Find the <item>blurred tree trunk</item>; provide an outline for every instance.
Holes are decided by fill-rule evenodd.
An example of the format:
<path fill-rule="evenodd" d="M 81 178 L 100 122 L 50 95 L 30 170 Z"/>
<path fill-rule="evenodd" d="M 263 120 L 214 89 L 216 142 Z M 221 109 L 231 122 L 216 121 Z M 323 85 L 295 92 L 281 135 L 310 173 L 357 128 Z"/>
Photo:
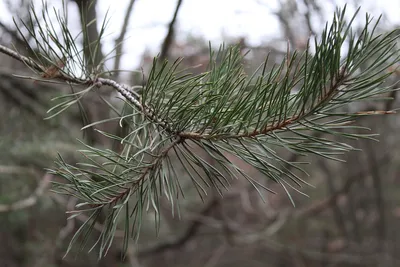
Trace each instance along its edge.
<path fill-rule="evenodd" d="M 104 58 L 102 47 L 102 40 L 99 40 L 100 36 L 97 26 L 101 19 L 98 18 L 96 10 L 97 0 L 92 1 L 82 0 L 74 0 L 78 7 L 80 15 L 81 27 L 87 30 L 87 36 L 83 38 L 84 54 L 87 65 L 87 69 L 90 73 L 100 71 L 103 67 L 101 62 Z M 109 111 L 109 107 L 106 102 L 100 98 L 104 98 L 107 102 L 110 99 L 112 91 L 103 89 L 89 93 L 87 98 L 83 102 L 84 107 L 88 121 L 83 123 L 90 123 L 104 120 L 110 117 Z M 108 138 L 98 132 L 94 131 L 94 127 L 92 127 L 87 133 L 87 137 L 90 145 L 95 146 L 100 146 L 111 147 L 112 141 Z M 116 257 L 111 256 L 116 253 L 116 249 L 113 245 L 108 252 L 109 256 L 101 259 L 99 263 L 100 267 L 106 267 L 116 265 Z M 113 133 L 117 126 L 115 123 L 109 122 L 96 125 L 96 129 L 104 132 Z M 98 222 L 103 223 L 106 218 L 103 215 Z M 96 54 L 92 54 L 94 50 Z"/>
<path fill-rule="evenodd" d="M 100 37 L 100 36 L 97 26 L 100 20 L 97 16 L 96 8 L 97 4 L 97 0 L 93 1 L 79 0 L 73 0 L 77 5 L 79 10 L 82 29 L 87 28 L 87 36 L 85 37 L 83 42 L 85 59 L 87 63 L 87 71 L 93 72 L 95 68 L 102 68 L 101 63 L 104 57 L 103 53 L 101 40 L 97 41 Z M 87 118 L 84 118 L 84 124 L 86 124 L 107 119 L 110 115 L 108 105 L 100 98 L 102 97 L 108 101 L 111 95 L 111 90 L 103 90 L 91 93 L 84 99 L 83 104 Z M 92 127 L 86 131 L 88 141 L 90 145 L 97 145 L 109 147 L 111 146 L 111 140 L 98 132 L 94 131 L 94 127 Z M 111 133 L 115 131 L 116 123 L 106 122 L 96 126 L 96 128 L 102 131 Z M 94 49 L 96 45 L 98 49 Z M 92 54 L 94 50 L 96 54 Z"/>
<path fill-rule="evenodd" d="M 87 27 L 87 38 L 84 38 L 84 44 L 83 42 L 84 50 L 84 54 L 86 59 L 88 63 L 88 67 L 89 71 L 94 67 L 98 66 L 103 58 L 102 43 L 100 42 L 97 44 L 99 45 L 97 49 L 95 49 L 96 44 L 95 40 L 98 40 L 99 36 L 97 25 L 99 21 L 97 15 L 96 8 L 97 4 L 97 0 L 92 1 L 82 0 L 74 0 L 78 6 L 82 28 Z M 91 55 L 92 51 L 96 51 L 96 54 Z M 92 65 L 89 59 L 93 59 L 93 63 Z"/>

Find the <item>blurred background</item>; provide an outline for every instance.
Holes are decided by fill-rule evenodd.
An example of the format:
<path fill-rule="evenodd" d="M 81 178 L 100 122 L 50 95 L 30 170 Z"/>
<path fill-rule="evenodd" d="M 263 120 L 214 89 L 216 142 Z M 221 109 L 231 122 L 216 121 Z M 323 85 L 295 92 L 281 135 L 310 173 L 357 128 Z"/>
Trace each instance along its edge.
<path fill-rule="evenodd" d="M 361 117 L 357 123 L 378 133 L 379 142 L 361 140 L 346 140 L 349 144 L 362 150 L 349 153 L 342 157 L 347 163 L 338 163 L 315 157 L 306 158 L 311 164 L 306 167 L 309 177 L 303 177 L 315 187 L 302 188 L 309 198 L 294 192 L 295 209 L 281 188 L 241 162 L 237 161 L 251 176 L 279 193 L 275 195 L 263 191 L 265 202 L 245 180 L 237 180 L 223 198 L 212 192 L 203 204 L 182 170 L 176 170 L 182 179 L 186 197 L 181 204 L 181 219 L 172 216 L 167 199 L 162 200 L 162 221 L 159 236 L 155 235 L 154 218 L 150 213 L 145 222 L 139 242 L 130 244 L 126 259 L 121 258 L 123 231 L 117 230 L 115 242 L 104 259 L 98 260 L 96 250 L 87 254 L 89 247 L 80 252 L 77 245 L 67 257 L 63 258 L 73 234 L 87 218 L 83 215 L 67 221 L 66 210 L 72 210 L 77 203 L 76 199 L 51 192 L 51 182 L 59 179 L 46 173 L 44 168 L 52 168 L 58 152 L 71 164 L 78 161 L 76 150 L 82 148 L 76 139 L 82 139 L 94 146 L 117 149 L 117 145 L 90 129 L 84 132 L 80 130 L 84 122 L 78 107 L 69 108 L 63 115 L 45 121 L 47 111 L 53 104 L 50 99 L 70 92 L 70 87 L 17 78 L 12 74 L 33 75 L 24 65 L 4 55 L 0 57 L 0 267 L 61 267 L 190 266 L 251 266 L 282 267 L 300 266 L 400 266 L 400 192 L 399 115 Z M 305 51 L 308 38 L 318 36 L 327 21 L 331 20 L 336 6 L 343 6 L 345 1 L 297 0 L 136 0 L 94 1 L 92 6 L 86 0 L 44 1 L 50 6 L 66 10 L 70 32 L 78 34 L 81 30 L 82 10 L 88 9 L 86 21 L 99 20 L 89 28 L 90 39 L 97 39 L 102 21 L 108 11 L 109 20 L 106 35 L 101 43 L 100 56 L 108 55 L 117 44 L 124 41 L 105 64 L 106 69 L 120 69 L 125 71 L 112 74 L 112 78 L 131 85 L 141 85 L 143 76 L 136 71 L 148 71 L 155 55 L 172 61 L 184 56 L 183 67 L 190 67 L 193 74 L 205 71 L 209 59 L 208 46 L 218 48 L 221 43 L 241 45 L 243 53 L 249 51 L 244 60 L 246 71 L 253 72 L 270 52 L 270 63 L 280 63 L 288 51 Z M 0 0 L 0 43 L 29 56 L 23 39 L 16 29 L 29 20 L 30 0 Z M 363 28 L 366 11 L 377 17 L 384 14 L 377 31 L 384 32 L 396 29 L 400 23 L 400 0 L 373 1 L 349 0 L 347 16 L 351 15 L 361 5 L 361 13 L 354 25 L 355 32 Z M 86 112 L 86 122 L 102 120 L 113 116 L 106 103 L 95 94 L 82 100 Z M 391 110 L 399 107 L 397 94 L 392 92 L 390 101 L 366 103 L 344 108 L 364 110 Z M 120 135 L 120 128 L 112 122 L 97 126 L 101 130 Z M 102 89 L 101 96 L 111 102 L 118 104 L 118 97 L 109 89 Z M 92 243 L 96 241 L 102 226 L 100 220 L 91 234 Z M 400 73 L 396 73 L 387 81 L 387 85 L 395 84 L 400 78 Z M 283 154 L 289 160 L 305 160 L 296 155 Z M 40 10 L 42 1 L 34 1 L 36 10 Z M 29 42 L 28 30 L 22 30 Z"/>

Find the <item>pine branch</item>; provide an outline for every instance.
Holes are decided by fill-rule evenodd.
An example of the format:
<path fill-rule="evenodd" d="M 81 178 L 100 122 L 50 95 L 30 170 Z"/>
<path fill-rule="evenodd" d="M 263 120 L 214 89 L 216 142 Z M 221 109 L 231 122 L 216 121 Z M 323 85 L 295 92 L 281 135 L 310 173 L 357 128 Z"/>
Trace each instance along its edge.
<path fill-rule="evenodd" d="M 168 124 L 165 122 L 157 118 L 154 113 L 150 108 L 145 105 L 141 104 L 140 96 L 135 92 L 130 89 L 130 87 L 124 84 L 117 83 L 117 82 L 111 79 L 107 79 L 98 77 L 93 79 L 91 78 L 84 79 L 80 79 L 76 77 L 71 76 L 61 71 L 60 67 L 53 65 L 60 71 L 54 72 L 52 70 L 52 75 L 49 76 L 49 68 L 41 65 L 30 58 L 23 56 L 9 48 L 8 48 L 0 44 L 0 52 L 9 56 L 25 64 L 30 68 L 34 70 L 43 77 L 53 79 L 58 79 L 75 84 L 80 85 L 85 85 L 91 88 L 95 86 L 98 87 L 105 85 L 112 87 L 128 100 L 132 104 L 138 109 L 145 113 L 148 117 L 150 119 L 164 127 L 168 130 Z M 22 78 L 28 78 L 26 77 L 21 77 Z"/>
<path fill-rule="evenodd" d="M 106 23 L 105 19 L 95 41 L 84 35 L 85 48 L 79 49 L 76 44 L 77 37 L 72 37 L 62 17 L 56 12 L 57 28 L 49 18 L 46 8 L 42 14 L 44 25 L 29 31 L 36 43 L 38 51 L 34 59 L 25 57 L 10 49 L 0 45 L 0 52 L 23 62 L 37 74 L 49 80 L 66 82 L 72 87 L 77 84 L 86 87 L 82 90 L 57 98 L 62 101 L 49 111 L 54 117 L 79 101 L 86 94 L 108 85 L 121 95 L 124 106 L 122 110 L 103 99 L 117 116 L 84 126 L 88 128 L 107 121 L 116 120 L 129 126 L 130 131 L 124 138 L 100 131 L 104 136 L 120 143 L 123 151 L 107 150 L 82 143 L 83 149 L 79 151 L 86 160 L 72 166 L 59 155 L 57 166 L 51 173 L 63 177 L 67 183 L 54 184 L 59 193 L 77 197 L 80 201 L 71 217 L 89 213 L 88 218 L 72 239 L 70 247 L 81 236 L 83 248 L 101 213 L 105 211 L 107 215 L 99 239 L 92 248 L 100 245 L 100 258 L 106 254 L 115 236 L 119 219 L 123 216 L 124 234 L 124 249 L 128 249 L 128 237 L 138 238 L 143 218 L 147 212 L 154 212 L 157 232 L 160 225 L 160 196 L 164 195 L 171 203 L 174 213 L 178 206 L 177 201 L 184 193 L 181 184 L 185 179 L 192 183 L 201 198 L 206 197 L 208 187 L 221 195 L 229 188 L 231 179 L 244 178 L 257 189 L 261 188 L 271 191 L 228 158 L 233 155 L 256 169 L 267 178 L 281 185 L 294 205 L 290 190 L 302 193 L 299 188 L 308 183 L 299 174 L 304 172 L 298 163 L 285 160 L 280 154 L 282 149 L 301 155 L 314 154 L 328 159 L 339 160 L 341 154 L 356 149 L 345 143 L 328 139 L 324 134 L 344 137 L 373 139 L 375 135 L 362 133 L 348 133 L 344 130 L 351 128 L 367 130 L 352 124 L 358 116 L 390 114 L 395 111 L 346 112 L 343 108 L 346 104 L 375 99 L 395 89 L 382 85 L 391 73 L 387 72 L 400 58 L 395 31 L 379 35 L 375 33 L 378 21 L 374 25 L 370 17 L 366 16 L 365 27 L 359 36 L 352 32 L 351 24 L 357 14 L 347 24 L 344 19 L 345 9 L 337 11 L 332 22 L 315 41 L 313 53 L 309 47 L 301 56 L 297 52 L 289 53 L 283 61 L 268 70 L 268 60 L 250 77 L 243 71 L 243 58 L 238 47 L 221 47 L 217 54 L 210 50 L 209 71 L 195 76 L 179 71 L 180 59 L 170 64 L 155 58 L 146 83 L 142 86 L 140 95 L 129 86 L 102 77 L 101 67 L 106 58 L 98 60 L 98 51 Z M 39 18 L 32 8 L 30 25 L 34 25 Z M 184 170 L 186 177 L 176 174 L 177 166 Z M 173 154 L 177 161 L 172 161 Z"/>

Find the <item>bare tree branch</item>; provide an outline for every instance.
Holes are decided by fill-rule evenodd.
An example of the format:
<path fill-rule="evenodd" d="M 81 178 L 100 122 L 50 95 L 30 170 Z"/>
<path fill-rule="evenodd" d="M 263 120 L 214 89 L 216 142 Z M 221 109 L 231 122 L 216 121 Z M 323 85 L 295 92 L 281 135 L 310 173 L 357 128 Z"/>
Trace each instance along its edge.
<path fill-rule="evenodd" d="M 135 0 L 130 0 L 129 4 L 127 8 L 123 23 L 120 34 L 116 40 L 115 42 L 116 50 L 116 55 L 114 63 L 113 71 L 117 71 L 120 67 L 120 63 L 122 54 L 123 47 L 123 43 L 127 30 L 127 29 L 133 8 L 133 6 L 135 2 Z M 118 78 L 118 72 L 115 72 L 114 75 L 115 78 Z"/>
<path fill-rule="evenodd" d="M 311 20 L 311 8 L 312 8 L 308 0 L 303 0 L 304 5 L 305 5 L 307 10 L 306 10 L 304 15 L 308 29 L 310 33 L 311 34 L 315 36 L 316 34 L 316 33 L 313 28 Z"/>
<path fill-rule="evenodd" d="M 183 0 L 178 0 L 173 17 L 169 25 L 167 34 L 163 42 L 160 55 L 160 59 L 165 60 L 168 56 L 169 49 L 172 43 L 174 34 L 176 20 Z"/>
<path fill-rule="evenodd" d="M 80 16 L 82 28 L 87 27 L 87 38 L 84 38 L 84 52 L 86 59 L 92 58 L 94 59 L 93 66 L 88 65 L 89 69 L 95 66 L 99 66 L 99 64 L 104 57 L 101 42 L 98 43 L 99 49 L 92 49 L 96 44 L 95 40 L 99 40 L 99 33 L 97 27 L 97 15 L 96 10 L 97 0 L 90 1 L 84 0 L 74 0 L 76 3 L 80 12 Z M 96 51 L 96 55 L 91 55 L 91 51 Z M 95 23 L 89 23 L 93 21 Z M 88 62 L 92 62 L 89 59 Z"/>
<path fill-rule="evenodd" d="M 40 65 L 31 59 L 22 55 L 21 55 L 13 50 L 2 45 L 0 45 L 0 53 L 6 54 L 7 55 L 23 63 L 32 68 L 32 69 L 41 73 L 43 73 L 46 71 L 46 67 Z"/>
<path fill-rule="evenodd" d="M 288 18 L 293 16 L 293 13 L 297 11 L 297 7 L 296 3 L 292 0 L 286 0 L 284 4 L 281 0 L 278 1 L 280 5 L 279 11 L 273 13 L 278 19 L 280 22 L 283 28 L 285 34 L 284 38 L 285 36 L 288 40 L 291 48 L 297 47 L 296 46 L 296 39 L 289 22 Z"/>
<path fill-rule="evenodd" d="M 337 201 L 338 197 L 344 194 L 348 193 L 354 183 L 363 179 L 368 175 L 370 170 L 362 170 L 354 174 L 347 178 L 346 182 L 342 186 L 340 189 L 330 196 L 314 204 L 313 204 L 306 208 L 301 209 L 297 214 L 298 217 L 304 217 L 315 216 L 319 214 L 325 210 Z M 382 168 L 388 164 L 389 164 L 388 155 L 385 156 L 378 160 L 378 164 L 379 168 Z"/>
<path fill-rule="evenodd" d="M 179 248 L 181 247 L 197 234 L 203 224 L 201 220 L 193 219 L 191 223 L 187 226 L 185 231 L 184 231 L 179 235 L 175 238 L 151 245 L 147 247 L 140 249 L 136 252 L 138 256 L 148 256 L 152 255 L 156 253 L 160 253 L 166 250 L 171 249 Z M 217 197 L 213 197 L 203 209 L 199 212 L 200 216 L 206 216 L 212 212 L 214 208 L 218 203 Z"/>

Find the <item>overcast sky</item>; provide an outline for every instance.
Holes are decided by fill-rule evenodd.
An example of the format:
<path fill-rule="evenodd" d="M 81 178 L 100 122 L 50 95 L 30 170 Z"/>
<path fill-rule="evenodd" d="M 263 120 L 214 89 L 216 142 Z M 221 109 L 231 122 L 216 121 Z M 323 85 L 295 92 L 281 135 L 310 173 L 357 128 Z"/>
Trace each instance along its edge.
<path fill-rule="evenodd" d="M 201 36 L 217 45 L 223 42 L 224 36 L 238 37 L 243 36 L 247 38 L 246 40 L 253 45 L 259 44 L 279 35 L 280 30 L 278 22 L 272 13 L 277 7 L 277 0 L 184 0 L 178 18 L 178 37 L 183 37 L 189 33 L 195 36 Z M 124 55 L 121 68 L 131 69 L 138 66 L 140 58 L 146 47 L 157 53 L 167 30 L 167 26 L 173 14 L 177 0 L 136 0 L 128 29 L 126 43 L 124 47 Z M 107 29 L 109 34 L 106 39 L 105 50 L 112 50 L 113 43 L 120 30 L 127 5 L 130 0 L 98 0 L 98 14 L 101 19 L 108 11 L 111 19 Z M 382 13 L 386 14 L 385 18 L 392 23 L 400 24 L 400 0 L 380 0 L 376 1 L 366 0 L 358 0 L 362 8 L 361 13 L 369 12 L 376 17 Z M 79 29 L 77 9 L 72 2 L 69 6 L 70 26 L 73 31 Z M 347 1 L 334 1 L 326 0 L 325 11 L 326 17 L 330 18 L 334 9 L 333 2 L 341 6 Z M 12 23 L 11 15 L 4 11 L 3 0 L 0 0 L 0 18 L 2 22 Z M 46 1 L 60 8 L 60 0 Z M 36 0 L 40 6 L 41 0 Z M 16 6 L 20 1 L 15 1 Z M 322 25 L 314 25 L 317 27 Z"/>
<path fill-rule="evenodd" d="M 223 36 L 244 36 L 251 44 L 256 45 L 278 35 L 280 30 L 277 19 L 271 12 L 276 10 L 278 5 L 276 0 L 184 0 L 179 14 L 178 21 L 180 35 L 184 37 L 187 33 L 203 36 L 218 46 L 223 40 Z M 132 66 L 137 66 L 137 59 L 143 52 L 146 46 L 151 48 L 155 52 L 159 50 L 162 41 L 166 33 L 166 28 L 173 14 L 177 0 L 136 0 L 133 11 L 128 34 L 130 38 L 126 47 L 125 52 L 129 53 L 131 60 L 124 60 L 125 67 Z M 358 1 L 362 7 L 361 13 L 369 12 L 376 17 L 385 12 L 388 20 L 394 23 L 400 23 L 400 0 L 382 0 L 374 1 Z M 104 15 L 108 8 L 112 18 L 110 28 L 112 32 L 118 33 L 122 23 L 124 11 L 130 0 L 114 0 L 113 3 L 121 3 L 117 5 L 110 5 L 110 0 L 99 0 L 99 12 Z M 335 6 L 330 2 L 335 2 L 339 5 L 344 5 L 345 1 L 332 1 L 326 0 L 325 11 L 327 19 L 331 17 Z"/>

